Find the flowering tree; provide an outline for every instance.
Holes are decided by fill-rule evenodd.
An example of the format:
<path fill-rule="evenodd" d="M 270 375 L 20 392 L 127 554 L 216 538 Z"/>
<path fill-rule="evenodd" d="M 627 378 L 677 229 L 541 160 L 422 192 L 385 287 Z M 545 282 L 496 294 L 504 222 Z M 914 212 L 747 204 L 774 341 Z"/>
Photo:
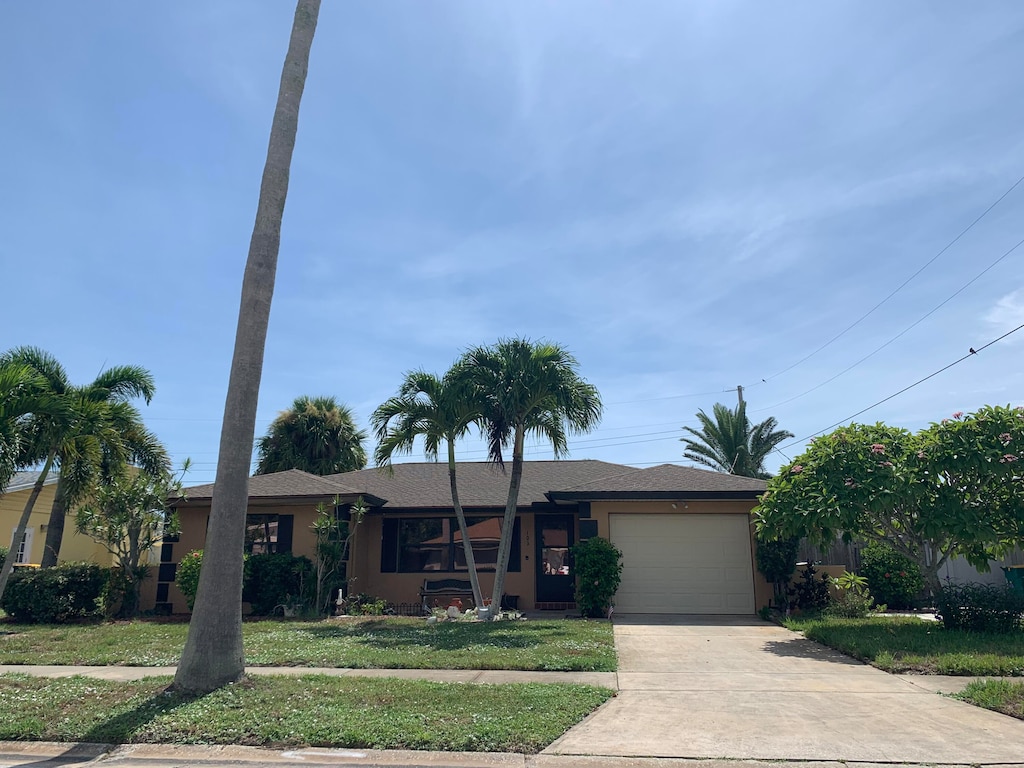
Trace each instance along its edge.
<path fill-rule="evenodd" d="M 1024 409 L 985 406 L 973 415 L 960 413 L 916 433 L 882 424 L 868 425 L 850 424 L 812 442 L 809 448 L 772 479 L 755 512 L 758 535 L 768 540 L 802 535 L 819 544 L 829 545 L 837 536 L 887 543 L 919 565 L 927 586 L 933 591 L 939 587 L 938 571 L 951 556 L 962 555 L 978 568 L 987 569 L 989 560 L 1010 548 L 1024 536 L 1024 491 L 1018 458 L 1024 451 Z"/>

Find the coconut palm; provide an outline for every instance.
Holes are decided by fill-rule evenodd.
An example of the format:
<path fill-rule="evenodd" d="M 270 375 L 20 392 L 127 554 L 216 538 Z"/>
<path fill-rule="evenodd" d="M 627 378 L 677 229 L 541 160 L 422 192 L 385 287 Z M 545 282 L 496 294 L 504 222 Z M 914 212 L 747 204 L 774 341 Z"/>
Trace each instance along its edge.
<path fill-rule="evenodd" d="M 464 436 L 479 417 L 480 413 L 472 397 L 459 387 L 459 382 L 450 376 L 440 379 L 432 374 L 417 370 L 407 373 L 398 394 L 379 406 L 370 419 L 378 444 L 374 454 L 376 465 L 390 469 L 394 454 L 410 454 L 417 438 L 422 438 L 427 459 L 437 461 L 442 442 L 446 448 L 452 499 L 460 531 L 475 604 L 478 608 L 484 605 L 478 577 L 472 545 L 457 488 L 455 442 Z"/>
<path fill-rule="evenodd" d="M 363 443 L 368 435 L 356 427 L 352 411 L 331 397 L 317 397 L 299 396 L 290 408 L 280 413 L 269 426 L 268 433 L 257 441 L 258 462 L 255 474 L 259 475 L 292 469 L 298 469 L 317 475 L 325 475 L 362 469 L 366 466 L 367 456 Z"/>
<path fill-rule="evenodd" d="M 556 459 L 568 452 L 567 435 L 587 433 L 600 422 L 602 407 L 598 390 L 579 376 L 577 360 L 558 344 L 514 338 L 499 340 L 496 344 L 467 351 L 453 369 L 452 375 L 474 390 L 470 396 L 480 403 L 481 416 L 476 420 L 487 440 L 489 460 L 504 466 L 503 450 L 512 449 L 512 467 L 497 559 L 492 604 L 499 606 L 507 572 L 516 510 L 523 469 L 524 444 L 527 436 L 536 436 L 550 443 Z"/>
<path fill-rule="evenodd" d="M 53 567 L 58 561 L 68 509 L 80 500 L 98 478 L 118 473 L 128 463 L 155 473 L 168 471 L 170 463 L 166 450 L 144 424 L 138 410 L 128 401 L 141 396 L 148 404 L 156 390 L 151 372 L 138 366 L 116 366 L 103 371 L 91 384 L 80 386 L 71 384 L 64 368 L 52 355 L 35 347 L 20 347 L 6 352 L 2 359 L 11 365 L 30 367 L 44 381 L 46 390 L 51 397 L 62 401 L 69 417 L 57 420 L 38 415 L 29 420 L 27 427 L 32 434 L 30 451 L 38 461 L 53 452 L 55 465 L 61 469 L 47 527 L 47 534 L 41 563 L 42 567 Z"/>
<path fill-rule="evenodd" d="M 241 606 L 245 520 L 248 497 L 248 479 L 264 353 L 280 243 L 281 226 L 288 187 L 291 159 L 297 132 L 299 106 L 306 79 L 309 55 L 319 14 L 320 0 L 298 0 L 279 88 L 252 236 L 244 275 L 235 344 L 226 399 L 212 507 L 195 605 L 174 683 L 176 690 L 205 693 L 242 678 L 244 671 Z"/>
<path fill-rule="evenodd" d="M 700 430 L 689 427 L 682 428 L 696 439 L 680 438 L 686 445 L 685 458 L 718 471 L 743 476 L 764 479 L 771 477 L 764 467 L 765 460 L 779 444 L 794 437 L 792 432 L 777 429 L 778 423 L 773 416 L 753 426 L 746 415 L 746 403 L 742 402 L 732 409 L 720 403 L 713 405 L 713 419 L 702 410 L 696 414 L 701 424 Z"/>

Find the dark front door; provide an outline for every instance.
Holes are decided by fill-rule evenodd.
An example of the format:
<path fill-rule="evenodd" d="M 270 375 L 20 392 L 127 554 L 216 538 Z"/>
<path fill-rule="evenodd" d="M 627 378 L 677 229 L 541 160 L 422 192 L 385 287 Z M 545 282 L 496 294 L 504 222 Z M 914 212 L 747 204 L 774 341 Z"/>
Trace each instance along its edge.
<path fill-rule="evenodd" d="M 570 515 L 545 515 L 537 514 L 535 518 L 535 536 L 537 548 L 536 559 L 536 601 L 540 603 L 557 602 L 564 603 L 574 601 L 574 589 L 575 579 L 572 569 L 570 550 L 574 542 L 574 517 Z"/>

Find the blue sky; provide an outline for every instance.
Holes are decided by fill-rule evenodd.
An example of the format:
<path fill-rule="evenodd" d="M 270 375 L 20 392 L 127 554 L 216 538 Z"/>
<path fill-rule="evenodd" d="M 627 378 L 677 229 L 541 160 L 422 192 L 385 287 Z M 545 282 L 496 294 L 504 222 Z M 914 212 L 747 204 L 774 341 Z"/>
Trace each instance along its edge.
<path fill-rule="evenodd" d="M 412 367 L 443 372 L 465 347 L 515 335 L 557 341 L 572 350 L 607 406 L 601 428 L 572 442 L 572 456 L 641 465 L 682 461 L 681 427 L 744 384 L 752 419 L 774 416 L 800 439 L 841 421 L 1024 323 L 1024 245 L 899 339 L 821 387 L 943 302 L 1024 238 L 1024 183 L 888 301 L 836 341 L 810 356 L 910 278 L 1024 175 L 1024 5 L 1013 2 L 791 3 L 679 2 L 351 3 L 324 2 L 300 117 L 262 385 L 257 433 L 299 394 L 332 394 L 353 408 L 363 424 Z M 159 391 L 144 416 L 178 460 L 193 458 L 188 484 L 212 481 L 242 274 L 293 4 L 285 1 L 65 2 L 0 4 L 0 135 L 5 157 L 0 178 L 1 349 L 29 343 L 49 350 L 83 383 L 112 364 L 137 363 L 154 371 Z M 984 404 L 1022 403 L 1024 330 L 859 417 L 914 429 Z M 468 441 L 460 457 L 482 459 L 479 443 Z M 551 457 L 542 446 L 530 446 L 528 458 Z"/>

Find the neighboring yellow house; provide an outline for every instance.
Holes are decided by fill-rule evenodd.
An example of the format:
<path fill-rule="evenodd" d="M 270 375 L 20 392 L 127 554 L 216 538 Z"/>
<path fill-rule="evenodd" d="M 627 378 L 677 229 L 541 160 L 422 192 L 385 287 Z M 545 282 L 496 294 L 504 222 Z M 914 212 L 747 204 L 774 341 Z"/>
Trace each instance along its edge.
<path fill-rule="evenodd" d="M 50 512 L 55 495 L 58 477 L 57 473 L 52 472 L 48 475 L 41 492 L 34 505 L 26 531 L 26 537 L 17 562 L 23 564 L 37 564 L 41 562 Z M 0 534 L 6 547 L 11 546 L 17 525 L 39 474 L 35 471 L 15 473 L 4 494 L 0 496 Z M 72 512 L 69 512 L 63 536 L 59 560 L 63 562 L 72 561 L 85 561 L 97 563 L 104 567 L 112 565 L 112 557 L 104 547 L 91 539 L 76 532 Z"/>

